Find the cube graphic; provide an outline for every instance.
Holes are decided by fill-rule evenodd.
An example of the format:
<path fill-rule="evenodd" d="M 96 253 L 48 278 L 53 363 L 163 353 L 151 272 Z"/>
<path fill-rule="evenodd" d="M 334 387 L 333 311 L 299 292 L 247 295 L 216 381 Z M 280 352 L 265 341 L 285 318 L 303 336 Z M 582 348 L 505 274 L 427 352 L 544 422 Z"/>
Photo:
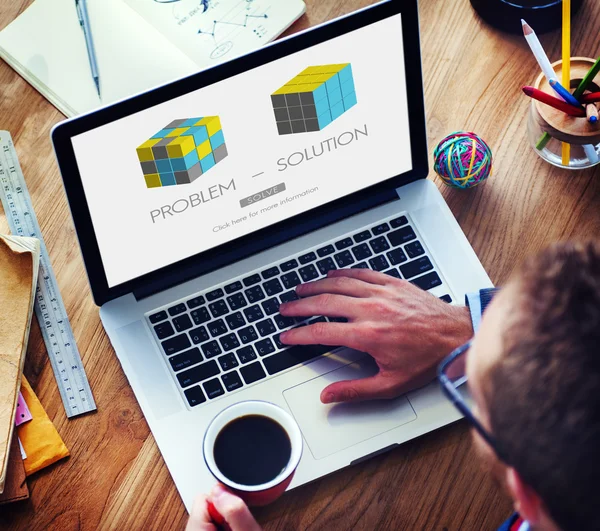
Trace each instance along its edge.
<path fill-rule="evenodd" d="M 200 118 L 180 119 L 174 120 L 137 148 L 137 153 L 147 187 L 151 188 L 191 183 L 227 156 L 227 150 L 219 117 L 214 116 Z"/>
<path fill-rule="evenodd" d="M 298 133 L 320 131 L 357 103 L 351 63 L 309 66 L 271 95 L 275 118 L 279 135 L 293 134 Z"/>

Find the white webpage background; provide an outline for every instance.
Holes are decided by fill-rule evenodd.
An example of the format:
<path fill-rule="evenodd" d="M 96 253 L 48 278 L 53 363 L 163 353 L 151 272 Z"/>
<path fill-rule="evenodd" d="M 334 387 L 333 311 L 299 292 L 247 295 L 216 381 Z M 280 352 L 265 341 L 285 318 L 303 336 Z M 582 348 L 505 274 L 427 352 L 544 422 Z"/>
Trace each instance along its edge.
<path fill-rule="evenodd" d="M 391 17 L 212 85 L 187 94 L 74 137 L 72 142 L 109 286 L 112 287 L 369 186 L 412 169 L 401 22 L 400 15 Z M 229 155 L 191 184 L 147 189 L 135 149 L 173 120 L 210 115 L 219 115 Z M 319 132 L 278 136 L 270 95 L 307 66 L 351 62 L 358 103 Z M 363 130 L 366 123 L 369 137 L 361 135 L 350 144 L 281 171 L 276 161 L 306 148 L 311 155 L 311 147 L 347 131 Z M 236 190 L 225 191 L 223 196 L 166 219 L 157 219 L 154 224 L 149 212 L 201 191 L 206 195 L 210 186 L 228 183 L 235 178 Z M 212 228 L 314 187 L 319 190 L 218 232 Z M 239 200 L 282 182 L 286 183 L 286 191 L 245 208 L 240 207 Z"/>

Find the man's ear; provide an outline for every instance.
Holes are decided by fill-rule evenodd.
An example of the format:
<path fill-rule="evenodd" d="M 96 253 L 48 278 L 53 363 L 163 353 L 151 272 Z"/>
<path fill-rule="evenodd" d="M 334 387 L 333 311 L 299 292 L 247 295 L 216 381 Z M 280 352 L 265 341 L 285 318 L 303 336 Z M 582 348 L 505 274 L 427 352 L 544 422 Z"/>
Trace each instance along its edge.
<path fill-rule="evenodd" d="M 543 504 L 541 499 L 535 491 L 524 482 L 516 470 L 511 467 L 507 467 L 506 472 L 506 484 L 513 500 L 515 509 L 523 519 L 527 520 L 532 525 L 537 525 L 541 520 L 543 513 Z"/>

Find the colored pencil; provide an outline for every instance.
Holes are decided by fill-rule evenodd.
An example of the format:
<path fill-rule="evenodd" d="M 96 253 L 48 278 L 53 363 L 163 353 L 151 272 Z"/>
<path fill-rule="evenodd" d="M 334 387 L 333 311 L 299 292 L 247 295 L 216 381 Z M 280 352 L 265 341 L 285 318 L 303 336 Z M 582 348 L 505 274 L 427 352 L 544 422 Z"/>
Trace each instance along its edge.
<path fill-rule="evenodd" d="M 591 103 L 600 102 L 600 92 L 596 92 L 594 93 L 590 93 L 582 95 L 579 101 L 584 104 Z"/>
<path fill-rule="evenodd" d="M 592 81 L 600 71 L 600 57 L 586 74 L 573 94 L 574 97 L 579 100 L 582 96 L 587 87 Z"/>
<path fill-rule="evenodd" d="M 570 88 L 571 77 L 570 72 L 571 48 L 571 0 L 563 0 L 562 3 L 562 83 L 564 87 Z M 569 166 L 570 158 L 570 144 L 562 142 L 562 162 L 563 166 Z M 565 89 L 571 99 L 573 97 L 569 91 Z M 567 98 L 565 101 L 569 101 Z"/>
<path fill-rule="evenodd" d="M 556 74 L 534 30 L 529 26 L 525 20 L 521 19 L 523 31 L 525 37 L 533 54 L 537 61 L 548 82 L 552 79 L 556 79 Z"/>
<path fill-rule="evenodd" d="M 580 102 L 575 98 L 573 96 L 563 85 L 556 80 L 551 80 L 550 85 L 562 98 L 565 102 L 573 106 L 577 107 L 581 106 Z"/>
<path fill-rule="evenodd" d="M 598 110 L 595 104 L 591 103 L 586 106 L 586 114 L 587 118 L 590 123 L 597 123 L 599 118 L 599 115 Z"/>
<path fill-rule="evenodd" d="M 526 86 L 521 90 L 528 96 L 563 112 L 571 116 L 578 117 L 585 117 L 586 115 L 585 111 L 579 106 L 576 107 L 565 102 L 547 93 L 533 87 Z"/>

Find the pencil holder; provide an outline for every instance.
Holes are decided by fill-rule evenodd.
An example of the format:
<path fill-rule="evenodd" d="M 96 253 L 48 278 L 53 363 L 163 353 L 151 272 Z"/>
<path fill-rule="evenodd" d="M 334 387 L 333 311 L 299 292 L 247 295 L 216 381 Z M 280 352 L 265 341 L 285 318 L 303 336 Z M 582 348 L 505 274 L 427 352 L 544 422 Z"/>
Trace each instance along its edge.
<path fill-rule="evenodd" d="M 584 169 L 594 166 L 600 162 L 600 122 L 590 123 L 586 117 L 572 117 L 561 111 L 536 100 L 532 100 L 528 121 L 528 138 L 535 151 L 541 158 L 558 167 L 570 169 Z M 588 58 L 576 57 L 571 59 L 571 91 L 577 87 L 582 79 L 594 64 L 595 60 Z M 534 87 L 549 94 L 555 95 L 543 73 L 537 78 Z M 564 165 L 562 159 L 562 143 L 570 144 L 570 155 L 568 165 Z M 600 74 L 593 79 L 588 88 L 592 92 L 600 91 Z M 558 80 L 562 80 L 562 61 L 557 61 L 553 65 Z"/>

